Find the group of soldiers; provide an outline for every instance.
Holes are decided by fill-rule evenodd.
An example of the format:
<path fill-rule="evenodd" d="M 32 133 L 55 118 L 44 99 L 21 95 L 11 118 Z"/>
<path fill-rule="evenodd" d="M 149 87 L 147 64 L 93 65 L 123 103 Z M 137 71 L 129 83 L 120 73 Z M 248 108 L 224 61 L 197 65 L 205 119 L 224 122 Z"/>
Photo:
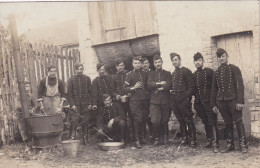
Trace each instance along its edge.
<path fill-rule="evenodd" d="M 195 110 L 205 126 L 206 137 L 208 141 L 205 147 L 210 148 L 217 154 L 219 146 L 218 142 L 217 115 L 218 111 L 224 119 L 227 145 L 223 152 L 228 152 L 234 150 L 233 122 L 235 123 L 238 133 L 239 140 L 242 153 L 247 153 L 247 144 L 244 126 L 242 119 L 242 112 L 244 101 L 244 88 L 243 81 L 240 69 L 236 66 L 228 63 L 228 54 L 224 49 L 218 48 L 216 53 L 220 66 L 215 72 L 211 69 L 203 66 L 204 59 L 200 52 L 194 54 L 194 64 L 197 69 L 193 74 L 188 68 L 181 65 L 181 56 L 176 53 L 170 53 L 170 59 L 175 69 L 173 73 L 162 69 L 163 61 L 159 54 L 154 55 L 153 59 L 154 71 L 149 69 L 149 60 L 140 56 L 135 56 L 132 60 L 133 70 L 129 72 L 125 70 L 125 64 L 123 60 L 119 59 L 115 61 L 115 65 L 117 72 L 113 75 L 109 75 L 106 71 L 106 66 L 102 63 L 97 63 L 97 68 L 98 76 L 91 82 L 90 78 L 83 74 L 84 66 L 79 63 L 75 64 L 75 75 L 68 80 L 67 97 L 65 94 L 64 83 L 56 77 L 56 66 L 50 66 L 47 68 L 48 74 L 47 78 L 42 79 L 39 85 L 38 101 L 45 112 L 49 114 L 61 111 L 62 105 L 66 97 L 70 107 L 70 115 L 72 126 L 71 139 L 76 139 L 77 125 L 81 124 L 84 139 L 88 138 L 86 131 L 90 128 L 97 128 L 99 135 L 104 134 L 115 137 L 115 139 L 125 143 L 130 124 L 132 129 L 135 148 L 141 148 L 142 144 L 146 143 L 146 124 L 149 126 L 154 146 L 168 143 L 169 135 L 168 124 L 172 110 L 179 123 L 181 136 L 181 145 L 189 145 L 193 148 L 197 146 L 196 135 L 195 123 L 194 125 L 191 98 L 195 95 L 194 106 Z M 100 136 L 101 141 L 105 140 L 104 136 Z M 126 119 L 127 115 L 130 120 L 128 123 Z"/>

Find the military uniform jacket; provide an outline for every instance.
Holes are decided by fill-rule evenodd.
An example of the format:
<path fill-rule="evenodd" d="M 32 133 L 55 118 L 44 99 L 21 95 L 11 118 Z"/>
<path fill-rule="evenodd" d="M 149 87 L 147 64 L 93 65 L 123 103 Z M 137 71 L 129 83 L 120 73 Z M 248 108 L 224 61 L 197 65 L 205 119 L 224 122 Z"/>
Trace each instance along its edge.
<path fill-rule="evenodd" d="M 148 99 L 146 92 L 147 94 L 147 87 L 148 73 L 141 70 L 133 70 L 126 75 L 126 79 L 124 84 L 124 88 L 126 91 L 131 93 L 131 100 L 147 100 L 147 97 Z M 143 86 L 142 88 L 134 89 L 136 90 L 131 90 L 131 89 L 138 81 L 142 82 Z"/>
<path fill-rule="evenodd" d="M 124 120 L 125 119 L 125 115 L 121 106 L 119 103 L 114 102 L 113 104 L 112 102 L 112 105 L 108 107 L 104 106 L 101 109 L 101 114 L 99 120 L 99 124 L 103 126 L 103 125 L 107 125 L 110 120 L 113 119 L 116 121 L 120 120 Z"/>
<path fill-rule="evenodd" d="M 114 75 L 112 77 L 112 82 L 111 80 L 112 85 L 113 95 L 115 97 L 118 95 L 122 96 L 127 94 L 126 90 L 124 89 L 124 85 L 126 77 L 127 71 L 122 71 L 124 72 L 118 72 Z"/>
<path fill-rule="evenodd" d="M 75 105 L 81 105 L 79 104 L 86 105 L 86 104 L 91 105 L 92 103 L 92 98 L 91 94 L 92 90 L 91 81 L 89 77 L 83 74 L 84 75 L 76 75 L 71 77 L 68 81 L 68 85 L 67 92 L 69 104 L 72 106 Z"/>
<path fill-rule="evenodd" d="M 189 69 L 185 67 L 180 67 L 182 68 L 176 68 L 174 72 L 172 74 L 172 78 L 171 80 L 172 84 L 171 91 L 172 89 L 171 94 L 180 98 L 187 97 L 185 98 L 191 99 L 192 95 L 193 95 L 193 91 L 194 85 L 192 73 Z"/>
<path fill-rule="evenodd" d="M 193 79 L 195 84 L 194 91 L 195 99 L 195 103 L 204 102 L 202 103 L 209 102 L 210 102 L 210 98 L 212 85 L 213 75 L 214 71 L 212 69 L 208 68 L 198 68 L 193 74 Z"/>
<path fill-rule="evenodd" d="M 212 106 L 216 106 L 216 100 L 224 100 L 224 101 L 236 99 L 238 104 L 244 104 L 244 86 L 242 76 L 240 69 L 236 66 L 231 64 L 223 64 L 215 71 L 213 76 L 213 80 L 211 98 L 211 104 Z"/>
<path fill-rule="evenodd" d="M 161 70 L 157 70 L 155 71 L 151 71 L 148 76 L 148 81 L 147 83 L 149 91 L 150 89 L 151 94 L 150 103 L 153 104 L 169 104 L 170 102 L 170 93 L 169 91 L 171 87 L 171 74 L 169 71 Z M 162 86 L 164 87 L 156 85 L 157 82 L 161 82 L 162 81 L 166 81 L 166 85 Z M 162 90 L 158 89 L 160 88 L 164 88 Z"/>
<path fill-rule="evenodd" d="M 106 75 L 105 76 L 99 77 L 99 76 L 94 79 L 92 83 L 92 99 L 93 103 L 91 104 L 96 105 L 101 105 L 103 104 L 102 97 L 103 94 L 107 94 L 112 95 L 112 94 L 111 77 Z"/>

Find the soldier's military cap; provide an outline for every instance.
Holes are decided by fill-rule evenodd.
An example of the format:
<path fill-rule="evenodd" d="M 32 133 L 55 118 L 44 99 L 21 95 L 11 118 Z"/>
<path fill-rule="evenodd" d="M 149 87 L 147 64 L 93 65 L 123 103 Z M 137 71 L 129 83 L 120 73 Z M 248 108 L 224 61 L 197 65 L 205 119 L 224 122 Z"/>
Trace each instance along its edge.
<path fill-rule="evenodd" d="M 133 57 L 133 60 L 137 60 L 141 62 L 142 62 L 142 57 L 140 56 L 137 56 Z"/>
<path fill-rule="evenodd" d="M 180 55 L 176 53 L 171 53 L 170 55 L 171 61 L 176 55 L 180 60 Z"/>
<path fill-rule="evenodd" d="M 103 94 L 102 97 L 103 102 L 104 101 L 111 97 L 109 94 Z"/>
<path fill-rule="evenodd" d="M 142 63 L 146 61 L 149 61 L 147 57 L 143 57 L 141 61 Z"/>
<path fill-rule="evenodd" d="M 154 61 L 161 59 L 161 60 L 163 59 L 159 56 L 161 55 L 156 54 L 153 58 L 153 62 Z"/>
<path fill-rule="evenodd" d="M 218 48 L 216 52 L 217 56 L 217 57 L 221 57 L 223 54 L 227 54 L 226 50 L 222 49 L 223 48 Z"/>
<path fill-rule="evenodd" d="M 82 67 L 84 68 L 82 63 L 76 62 L 78 63 L 75 63 L 74 67 L 76 70 L 80 68 L 79 67 L 83 66 Z"/>
<path fill-rule="evenodd" d="M 196 61 L 201 58 L 203 59 L 203 57 L 201 53 L 199 52 L 198 52 L 195 54 L 194 55 L 193 59 L 194 57 L 194 61 Z"/>
<path fill-rule="evenodd" d="M 97 71 L 102 67 L 104 66 L 104 63 L 98 63 L 96 67 L 97 69 Z"/>
<path fill-rule="evenodd" d="M 120 58 L 115 61 L 115 65 L 117 66 L 122 63 L 124 63 L 123 59 Z"/>

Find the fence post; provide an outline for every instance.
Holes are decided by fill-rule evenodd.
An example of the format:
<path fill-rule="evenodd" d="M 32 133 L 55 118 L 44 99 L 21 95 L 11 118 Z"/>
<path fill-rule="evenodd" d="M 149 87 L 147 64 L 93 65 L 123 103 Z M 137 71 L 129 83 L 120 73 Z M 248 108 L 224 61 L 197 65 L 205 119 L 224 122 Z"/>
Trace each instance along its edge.
<path fill-rule="evenodd" d="M 20 50 L 19 41 L 16 24 L 15 18 L 16 17 L 12 14 L 9 18 L 10 29 L 11 37 L 13 52 L 15 66 L 17 77 L 17 81 L 20 95 L 22 108 L 25 115 L 29 110 L 28 99 L 26 95 L 25 89 L 24 78 L 23 70 L 21 65 L 21 61 Z"/>

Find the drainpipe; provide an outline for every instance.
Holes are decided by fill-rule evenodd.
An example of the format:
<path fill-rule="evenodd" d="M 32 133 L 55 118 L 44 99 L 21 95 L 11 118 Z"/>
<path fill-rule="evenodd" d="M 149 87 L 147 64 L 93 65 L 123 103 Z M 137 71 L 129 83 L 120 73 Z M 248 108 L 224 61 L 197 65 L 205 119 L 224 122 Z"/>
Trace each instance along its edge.
<path fill-rule="evenodd" d="M 21 59 L 19 41 L 17 29 L 16 22 L 14 14 L 13 14 L 9 16 L 9 22 L 11 37 L 13 51 L 14 63 L 15 63 L 16 75 L 18 86 L 20 98 L 24 116 L 26 116 L 26 112 L 28 114 L 29 109 L 28 98 L 25 91 L 25 87 L 23 69 L 21 63 L 22 62 Z"/>

